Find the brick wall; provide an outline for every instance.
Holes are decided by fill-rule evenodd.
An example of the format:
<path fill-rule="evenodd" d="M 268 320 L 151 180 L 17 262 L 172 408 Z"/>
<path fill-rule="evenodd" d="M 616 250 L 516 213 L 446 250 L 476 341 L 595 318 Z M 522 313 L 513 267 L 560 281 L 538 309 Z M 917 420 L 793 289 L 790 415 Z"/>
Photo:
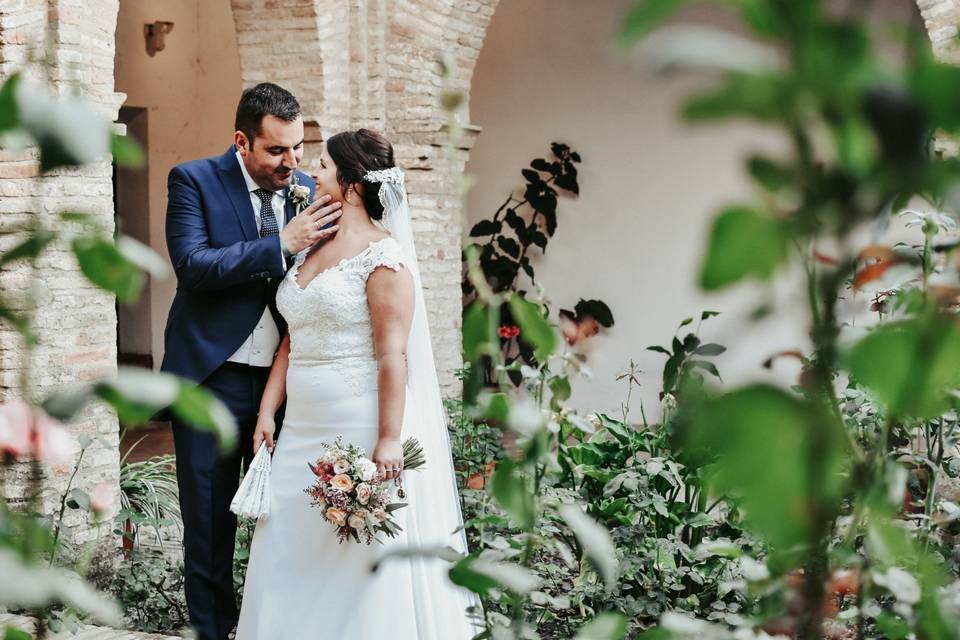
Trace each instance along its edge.
<path fill-rule="evenodd" d="M 0 271 L 0 289 L 15 305 L 27 306 L 25 293 L 32 290 L 36 304 L 35 323 L 40 342 L 29 364 L 18 334 L 0 325 L 0 400 L 24 397 L 40 400 L 54 389 L 113 375 L 116 371 L 116 320 L 114 299 L 86 282 L 65 244 L 45 253 L 34 272 L 24 264 Z M 118 0 L 1 0 L 0 5 L 0 74 L 5 80 L 13 71 L 26 70 L 27 76 L 48 81 L 59 94 L 80 93 L 104 115 L 114 121 L 123 97 L 113 91 L 114 37 Z M 68 210 L 92 213 L 105 229 L 113 230 L 112 168 L 108 158 L 80 169 L 62 169 L 40 177 L 36 152 L 0 150 L 0 232 L 10 232 L 34 221 L 50 227 L 58 226 L 57 213 Z M 107 408 L 93 405 L 80 414 L 71 426 L 73 433 L 94 438 L 73 485 L 88 491 L 102 479 L 116 485 L 119 465 L 117 419 Z M 63 539 L 79 544 L 95 537 L 83 514 L 72 512 L 67 519 Z M 48 470 L 45 480 L 45 504 L 51 512 L 67 482 L 69 469 Z M 18 469 L 7 487 L 14 502 L 24 497 L 25 469 Z M 29 65 L 30 58 L 37 55 L 45 38 L 50 40 L 49 66 Z M 26 366 L 31 374 L 29 388 L 24 389 L 20 375 Z M 111 534 L 103 539 L 110 546 L 118 543 Z M 6 244 L 17 239 L 6 237 Z"/>

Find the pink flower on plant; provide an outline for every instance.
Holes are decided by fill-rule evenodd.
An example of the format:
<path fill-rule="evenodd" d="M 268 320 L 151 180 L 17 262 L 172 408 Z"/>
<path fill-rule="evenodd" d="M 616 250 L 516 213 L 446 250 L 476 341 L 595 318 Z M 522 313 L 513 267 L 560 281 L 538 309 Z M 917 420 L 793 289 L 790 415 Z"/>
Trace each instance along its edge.
<path fill-rule="evenodd" d="M 103 514 L 109 511 L 112 507 L 114 503 L 114 487 L 105 481 L 100 481 L 89 494 L 90 500 L 90 505 L 93 512 L 97 514 Z"/>
<path fill-rule="evenodd" d="M 75 451 L 75 443 L 73 438 L 62 424 L 42 411 L 37 410 L 37 419 L 35 424 L 34 439 L 35 455 L 40 460 L 46 462 L 55 468 L 64 468 L 73 462 Z"/>
<path fill-rule="evenodd" d="M 0 454 L 9 454 L 15 458 L 27 455 L 31 452 L 32 418 L 31 407 L 22 401 L 16 400 L 0 405 Z"/>
<path fill-rule="evenodd" d="M 72 462 L 75 451 L 75 444 L 72 437 L 63 425 L 39 408 L 34 408 L 19 399 L 0 405 L 0 454 L 9 454 L 16 458 L 31 455 L 56 468 L 63 467 Z"/>

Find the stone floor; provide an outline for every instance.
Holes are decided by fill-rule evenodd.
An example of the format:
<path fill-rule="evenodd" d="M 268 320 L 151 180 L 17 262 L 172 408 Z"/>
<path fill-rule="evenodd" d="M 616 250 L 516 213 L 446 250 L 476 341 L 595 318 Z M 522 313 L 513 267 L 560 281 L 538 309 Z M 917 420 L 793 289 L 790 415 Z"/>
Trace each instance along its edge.
<path fill-rule="evenodd" d="M 82 627 L 76 634 L 69 632 L 63 632 L 56 634 L 49 634 L 45 636 L 50 640 L 180 640 L 175 636 L 168 636 L 156 634 L 141 633 L 87 625 Z M 32 632 L 34 623 L 33 619 L 23 616 L 5 613 L 0 613 L 0 633 L 9 627 L 25 631 Z"/>

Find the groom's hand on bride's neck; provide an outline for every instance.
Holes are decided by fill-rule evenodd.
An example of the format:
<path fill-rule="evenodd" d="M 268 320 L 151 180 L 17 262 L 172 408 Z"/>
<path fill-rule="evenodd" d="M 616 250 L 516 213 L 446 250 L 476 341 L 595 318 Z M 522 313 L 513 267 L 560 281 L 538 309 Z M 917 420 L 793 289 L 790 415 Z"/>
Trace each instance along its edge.
<path fill-rule="evenodd" d="M 312 245 L 329 238 L 337 232 L 339 225 L 331 224 L 341 216 L 341 202 L 333 202 L 330 195 L 323 195 L 288 223 L 280 233 L 280 238 L 284 245 L 291 254 L 295 254 Z"/>

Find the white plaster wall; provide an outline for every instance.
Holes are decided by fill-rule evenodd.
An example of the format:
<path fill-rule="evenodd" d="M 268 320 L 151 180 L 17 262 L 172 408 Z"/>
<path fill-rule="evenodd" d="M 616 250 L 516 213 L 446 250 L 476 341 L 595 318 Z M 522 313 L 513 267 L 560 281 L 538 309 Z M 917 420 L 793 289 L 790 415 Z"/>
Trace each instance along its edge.
<path fill-rule="evenodd" d="M 519 172 L 532 158 L 545 156 L 553 139 L 568 143 L 582 155 L 579 200 L 561 199 L 558 230 L 535 269 L 555 309 L 572 308 L 580 297 L 602 299 L 611 306 L 617 326 L 592 340 L 588 356 L 594 379 L 575 382 L 572 404 L 583 409 L 618 412 L 626 387 L 615 379 L 633 358 L 644 372 L 639 399 L 635 393 L 631 419 L 639 422 L 638 401 L 642 398 L 649 419 L 656 420 L 664 356 L 644 350 L 650 344 L 668 344 L 679 321 L 709 308 L 724 314 L 706 323 L 702 335 L 705 341 L 719 341 L 731 349 L 716 361 L 727 383 L 766 378 L 792 384 L 799 370 L 794 361 L 781 361 L 769 372 L 760 366 L 769 355 L 785 349 L 807 349 L 805 303 L 786 294 L 795 284 L 762 294 L 758 287 L 741 287 L 719 295 L 705 295 L 696 285 L 710 223 L 719 206 L 751 198 L 753 190 L 740 161 L 750 152 L 782 148 L 781 141 L 772 132 L 740 123 L 691 127 L 675 116 L 683 98 L 710 81 L 706 77 L 658 78 L 643 66 L 636 52 L 628 55 L 613 46 L 613 35 L 632 2 L 625 0 L 502 0 L 491 22 L 472 83 L 470 109 L 472 122 L 483 128 L 466 169 L 477 179 L 468 200 L 470 222 L 491 216 L 510 190 L 525 184 Z M 765 294 L 780 299 L 781 312 L 761 324 L 745 324 L 744 318 Z M 876 16 L 904 21 L 917 9 L 907 0 L 875 2 Z M 700 12 L 683 18 L 727 26 L 735 23 L 721 16 Z"/>
<path fill-rule="evenodd" d="M 149 245 L 167 258 L 164 228 L 167 193 L 166 181 L 170 169 L 178 163 L 197 158 L 222 154 L 232 142 L 234 114 L 241 91 L 239 60 L 230 0 L 168 0 L 162 3 L 149 0 L 121 0 L 116 37 L 117 50 L 115 67 L 117 91 L 128 94 L 124 105 L 148 108 L 148 164 L 150 197 L 149 218 Z M 150 285 L 152 321 L 150 331 L 155 366 L 159 367 L 163 354 L 163 329 L 176 286 L 173 277 Z M 166 36 L 166 48 L 153 57 L 147 56 L 143 34 L 143 25 L 158 20 L 175 22 L 174 30 Z"/>

